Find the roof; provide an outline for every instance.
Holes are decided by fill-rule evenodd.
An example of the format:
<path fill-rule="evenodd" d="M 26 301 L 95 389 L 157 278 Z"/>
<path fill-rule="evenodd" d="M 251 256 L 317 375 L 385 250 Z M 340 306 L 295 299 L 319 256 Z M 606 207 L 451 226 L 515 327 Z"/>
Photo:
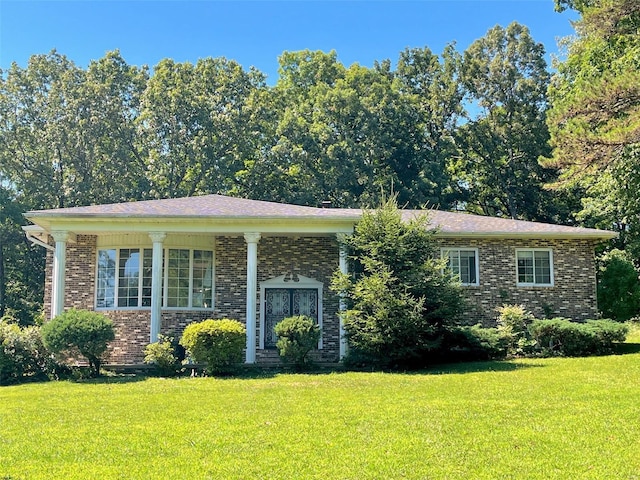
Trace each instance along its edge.
<path fill-rule="evenodd" d="M 315 233 L 322 234 L 352 231 L 354 225 L 361 218 L 363 211 L 358 209 L 320 208 L 238 198 L 219 195 L 205 195 L 192 197 L 132 202 L 45 210 L 29 211 L 24 216 L 46 231 L 66 230 L 82 233 L 120 232 L 129 231 L 224 232 L 261 231 L 265 233 Z M 455 237 L 549 238 L 589 238 L 603 240 L 613 238 L 618 234 L 610 231 L 483 216 L 460 212 L 449 212 L 434 210 L 402 210 L 403 219 L 407 221 L 425 213 L 429 216 L 430 224 L 438 228 L 440 236 Z"/>
<path fill-rule="evenodd" d="M 205 195 L 200 196 L 97 205 L 46 210 L 29 211 L 24 215 L 29 219 L 41 217 L 195 217 L 240 218 L 359 218 L 359 211 L 347 209 L 332 209 L 312 207 L 231 197 L 220 195 Z"/>

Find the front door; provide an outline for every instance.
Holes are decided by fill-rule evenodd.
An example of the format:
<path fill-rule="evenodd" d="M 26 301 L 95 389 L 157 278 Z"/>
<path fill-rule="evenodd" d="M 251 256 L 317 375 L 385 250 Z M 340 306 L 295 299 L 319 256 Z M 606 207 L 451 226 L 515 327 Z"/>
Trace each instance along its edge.
<path fill-rule="evenodd" d="M 318 322 L 318 290 L 311 288 L 265 288 L 265 340 L 264 344 L 265 348 L 272 348 L 276 347 L 277 337 L 274 330 L 275 325 L 285 318 L 292 316 L 305 315 Z"/>

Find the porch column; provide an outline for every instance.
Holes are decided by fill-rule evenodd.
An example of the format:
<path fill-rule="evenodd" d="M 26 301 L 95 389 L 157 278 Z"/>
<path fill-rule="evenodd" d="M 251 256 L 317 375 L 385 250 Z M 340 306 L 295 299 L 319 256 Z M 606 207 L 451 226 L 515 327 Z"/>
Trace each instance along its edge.
<path fill-rule="evenodd" d="M 152 256 L 152 271 L 151 294 L 151 308 L 150 331 L 150 343 L 157 342 L 161 324 L 162 302 L 162 270 L 163 248 L 163 242 L 166 237 L 165 232 L 150 232 L 149 236 L 153 243 Z"/>
<path fill-rule="evenodd" d="M 257 283 L 257 244 L 261 237 L 260 233 L 253 232 L 251 233 L 245 233 L 244 237 L 247 244 L 247 286 L 246 290 L 247 294 L 246 303 L 246 328 L 247 334 L 246 357 L 245 363 L 252 364 L 256 362 L 256 314 L 257 310 L 256 305 Z"/>
<path fill-rule="evenodd" d="M 55 249 L 53 263 L 53 274 L 50 317 L 53 318 L 62 313 L 64 309 L 65 285 L 66 253 L 66 246 L 70 234 L 66 231 L 54 231 L 50 233 L 55 242 Z"/>
<path fill-rule="evenodd" d="M 342 315 L 339 313 L 339 359 L 343 360 L 347 353 L 347 339 L 345 333 Z M 339 269 L 342 274 L 348 274 L 347 246 L 341 243 L 339 253 Z M 342 294 L 339 301 L 339 309 L 340 313 L 346 311 L 346 302 Z"/>

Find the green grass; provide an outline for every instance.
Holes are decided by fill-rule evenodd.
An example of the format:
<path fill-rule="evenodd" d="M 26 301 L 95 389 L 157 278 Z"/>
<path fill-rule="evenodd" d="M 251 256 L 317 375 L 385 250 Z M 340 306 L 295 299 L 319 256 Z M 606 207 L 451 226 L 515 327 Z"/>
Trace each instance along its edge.
<path fill-rule="evenodd" d="M 200 479 L 212 478 L 265 479 L 640 479 L 640 352 L 623 355 L 577 359 L 544 359 L 464 364 L 415 374 L 377 373 L 290 374 L 236 379 L 194 378 L 171 379 L 111 378 L 88 382 L 57 382 L 0 387 L 0 479 L 147 479 L 151 478 Z"/>

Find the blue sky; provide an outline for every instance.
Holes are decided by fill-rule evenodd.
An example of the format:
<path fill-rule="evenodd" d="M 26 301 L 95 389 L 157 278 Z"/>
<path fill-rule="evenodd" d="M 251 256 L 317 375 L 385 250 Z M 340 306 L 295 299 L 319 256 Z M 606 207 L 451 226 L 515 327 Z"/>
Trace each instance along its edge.
<path fill-rule="evenodd" d="M 556 39 L 574 33 L 569 20 L 576 17 L 570 12 L 554 13 L 553 0 L 493 0 L 299 1 L 240 0 L 234 1 L 81 0 L 61 1 L 0 0 L 0 68 L 5 69 L 14 61 L 24 67 L 32 54 L 47 53 L 54 48 L 84 68 L 90 60 L 101 58 L 108 50 L 119 49 L 128 64 L 153 66 L 163 58 L 194 62 L 203 57 L 224 57 L 238 61 L 245 68 L 252 66 L 267 74 L 269 83 L 277 80 L 278 56 L 284 51 L 310 50 L 337 51 L 339 60 L 348 66 L 355 62 L 370 67 L 375 60 L 390 59 L 393 63 L 404 48 L 428 47 L 439 54 L 446 44 L 455 41 L 460 52 L 496 24 L 504 26 L 515 20 L 529 27 L 535 40 L 544 44 L 549 55 L 558 51 Z"/>

